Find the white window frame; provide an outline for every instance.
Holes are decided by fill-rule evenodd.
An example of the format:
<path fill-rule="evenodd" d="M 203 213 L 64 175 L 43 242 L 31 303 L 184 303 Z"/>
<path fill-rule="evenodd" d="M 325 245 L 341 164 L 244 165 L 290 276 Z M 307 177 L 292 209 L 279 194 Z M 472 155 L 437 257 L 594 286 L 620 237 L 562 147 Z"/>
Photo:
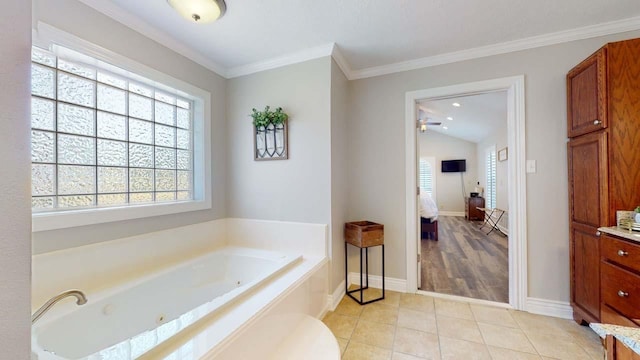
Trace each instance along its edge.
<path fill-rule="evenodd" d="M 431 197 L 436 204 L 437 204 L 437 197 L 436 176 L 436 169 L 435 165 L 436 165 L 435 157 L 431 156 L 431 157 L 420 156 L 420 161 L 424 161 L 430 165 L 432 174 L 431 173 L 431 177 L 432 183 L 431 184 L 432 192 Z"/>
<path fill-rule="evenodd" d="M 485 165 L 485 181 L 486 185 L 485 194 L 485 199 L 490 201 L 484 205 L 488 208 L 495 208 L 497 205 L 497 201 L 496 197 L 497 193 L 497 158 L 496 147 L 497 146 L 493 145 L 486 148 L 485 153 L 484 161 Z M 491 168 L 487 165 L 489 156 L 493 157 L 494 175 L 493 183 L 489 177 L 491 176 Z"/>
<path fill-rule="evenodd" d="M 136 75 L 155 81 L 147 84 L 162 89 L 167 86 L 179 91 L 179 95 L 193 101 L 193 200 L 162 203 L 130 204 L 116 207 L 100 208 L 89 208 L 41 213 L 32 213 L 32 231 L 35 232 L 74 227 L 103 223 L 211 209 L 212 205 L 211 164 L 211 93 L 108 50 L 42 22 L 38 22 L 37 28 L 33 33 L 33 45 L 44 48 L 56 53 L 56 48 L 61 46 L 84 54 L 126 70 L 137 80 Z"/>

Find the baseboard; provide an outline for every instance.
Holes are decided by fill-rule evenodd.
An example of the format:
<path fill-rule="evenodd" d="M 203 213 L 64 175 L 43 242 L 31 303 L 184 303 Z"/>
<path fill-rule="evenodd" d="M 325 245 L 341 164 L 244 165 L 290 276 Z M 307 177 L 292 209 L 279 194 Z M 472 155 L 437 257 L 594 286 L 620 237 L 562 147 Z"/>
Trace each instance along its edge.
<path fill-rule="evenodd" d="M 465 212 L 449 211 L 438 211 L 438 215 L 441 216 L 448 216 L 463 217 L 465 216 Z"/>
<path fill-rule="evenodd" d="M 399 279 L 395 278 L 385 277 L 385 290 L 400 292 L 406 292 L 406 279 Z M 369 275 L 369 281 L 368 283 L 369 287 L 378 288 L 382 288 L 382 277 L 377 275 Z M 349 272 L 349 285 L 354 284 L 360 286 L 360 274 L 355 272 Z"/>
<path fill-rule="evenodd" d="M 566 319 L 573 319 L 573 312 L 570 303 L 566 302 L 528 297 L 526 300 L 526 311 L 532 313 L 536 314 L 556 317 Z"/>
<path fill-rule="evenodd" d="M 336 307 L 337 307 L 344 296 L 345 294 L 345 281 L 343 280 L 336 288 L 333 292 L 333 293 L 328 295 L 328 308 L 330 311 L 334 311 Z"/>

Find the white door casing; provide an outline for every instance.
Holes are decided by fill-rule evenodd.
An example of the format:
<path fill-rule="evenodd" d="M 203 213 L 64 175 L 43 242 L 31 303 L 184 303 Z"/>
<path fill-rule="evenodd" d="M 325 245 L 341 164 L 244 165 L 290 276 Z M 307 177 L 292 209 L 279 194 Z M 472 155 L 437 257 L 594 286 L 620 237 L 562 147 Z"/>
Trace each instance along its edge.
<path fill-rule="evenodd" d="M 417 293 L 419 276 L 419 263 L 417 267 L 419 218 L 416 193 L 417 183 L 417 168 L 418 158 L 416 152 L 416 104 L 418 100 L 429 100 L 478 94 L 497 91 L 507 91 L 507 143 L 509 150 L 508 182 L 509 212 L 508 226 L 510 235 L 508 240 L 509 254 L 509 303 L 512 308 L 523 310 L 527 296 L 527 248 L 526 225 L 526 195 L 525 114 L 524 75 L 516 76 L 407 92 L 405 96 L 405 106 L 406 202 L 406 225 L 407 293 Z"/>

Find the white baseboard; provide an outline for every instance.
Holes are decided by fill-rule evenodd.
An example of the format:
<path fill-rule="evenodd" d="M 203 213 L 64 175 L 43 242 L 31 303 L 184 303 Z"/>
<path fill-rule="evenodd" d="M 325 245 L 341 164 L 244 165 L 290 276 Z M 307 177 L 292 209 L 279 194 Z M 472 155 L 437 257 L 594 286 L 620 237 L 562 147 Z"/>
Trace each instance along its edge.
<path fill-rule="evenodd" d="M 385 290 L 400 292 L 406 292 L 406 279 L 399 279 L 395 278 L 385 277 Z M 382 277 L 377 275 L 369 275 L 369 287 L 378 288 L 382 288 Z M 355 272 L 349 272 L 349 285 L 354 284 L 360 286 L 360 274 Z"/>
<path fill-rule="evenodd" d="M 453 211 L 438 211 L 438 215 L 441 216 L 449 216 L 464 217 L 465 215 L 464 210 L 463 212 Z"/>
<path fill-rule="evenodd" d="M 330 311 L 334 311 L 335 309 L 339 304 L 342 299 L 345 295 L 345 281 L 343 280 L 336 288 L 333 292 L 333 293 L 328 295 L 328 307 Z"/>
<path fill-rule="evenodd" d="M 532 313 L 536 314 L 556 317 L 566 319 L 573 319 L 573 311 L 569 303 L 567 302 L 528 297 L 526 300 L 526 311 Z"/>

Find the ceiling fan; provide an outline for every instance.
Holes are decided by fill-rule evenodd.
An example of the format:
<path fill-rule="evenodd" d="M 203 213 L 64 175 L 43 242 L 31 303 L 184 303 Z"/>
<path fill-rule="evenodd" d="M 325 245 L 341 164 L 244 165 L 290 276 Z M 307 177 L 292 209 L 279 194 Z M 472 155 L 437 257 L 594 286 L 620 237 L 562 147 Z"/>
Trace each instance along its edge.
<path fill-rule="evenodd" d="M 432 122 L 430 118 L 426 118 L 422 119 L 418 119 L 417 122 L 417 126 L 422 133 L 426 132 L 427 128 L 427 126 L 438 126 L 442 124 L 441 122 L 437 121 L 433 121 Z"/>

